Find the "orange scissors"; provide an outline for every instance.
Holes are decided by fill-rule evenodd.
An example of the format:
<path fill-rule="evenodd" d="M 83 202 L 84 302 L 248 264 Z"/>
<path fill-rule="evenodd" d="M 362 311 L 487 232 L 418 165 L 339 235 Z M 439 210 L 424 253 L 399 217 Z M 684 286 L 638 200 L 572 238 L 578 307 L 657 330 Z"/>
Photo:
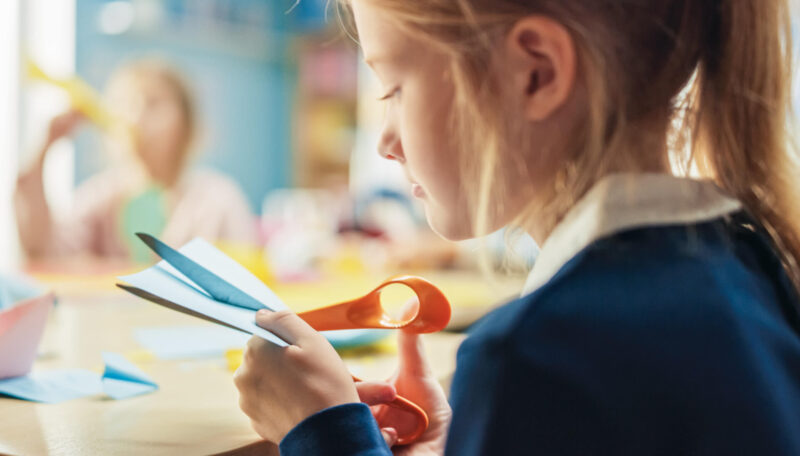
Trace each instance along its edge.
<path fill-rule="evenodd" d="M 445 295 L 431 283 L 419 277 L 409 276 L 398 276 L 385 281 L 365 296 L 349 301 L 297 314 L 311 326 L 319 331 L 330 330 L 367 328 L 400 329 L 415 333 L 430 333 L 444 329 L 451 317 L 451 307 Z M 382 307 L 380 299 L 381 290 L 390 284 L 404 284 L 413 290 L 419 301 L 416 313 L 407 319 L 397 320 L 389 316 Z M 427 428 L 429 421 L 425 411 L 410 400 L 398 395 L 392 402 L 386 405 L 417 416 L 415 429 L 407 433 L 400 429 L 397 443 L 401 445 L 411 443 L 419 437 Z M 352 376 L 355 382 L 361 381 L 358 377 Z"/>
<path fill-rule="evenodd" d="M 451 308 L 446 296 L 435 286 L 423 278 L 411 276 L 398 276 L 386 280 L 366 295 L 356 299 L 297 314 L 312 327 L 319 331 L 374 328 L 379 329 L 399 329 L 415 333 L 430 333 L 444 329 L 451 317 Z M 262 309 L 273 310 L 196 262 L 150 235 L 137 234 L 149 247 L 168 263 L 205 291 L 214 301 L 256 311 Z M 407 286 L 416 294 L 418 301 L 416 312 L 407 318 L 398 320 L 388 315 L 382 307 L 380 296 L 383 289 L 392 284 L 401 284 Z M 422 408 L 402 396 L 398 396 L 387 406 L 414 416 L 415 427 L 409 430 L 398 429 L 398 445 L 412 443 L 426 430 L 429 423 L 427 415 Z M 117 284 L 121 288 L 136 295 L 178 311 L 242 331 L 251 332 L 244 328 L 174 303 L 139 288 Z M 362 381 L 353 375 L 354 382 Z M 382 415 L 377 417 L 380 422 Z"/>

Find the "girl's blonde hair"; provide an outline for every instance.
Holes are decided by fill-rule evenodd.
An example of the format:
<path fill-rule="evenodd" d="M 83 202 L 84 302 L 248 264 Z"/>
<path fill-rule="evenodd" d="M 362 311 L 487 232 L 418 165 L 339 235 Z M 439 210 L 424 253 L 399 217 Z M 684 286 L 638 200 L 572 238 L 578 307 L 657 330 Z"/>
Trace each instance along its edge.
<path fill-rule="evenodd" d="M 795 285 L 800 285 L 800 202 L 798 160 L 789 138 L 791 111 L 791 39 L 789 6 L 785 0 L 361 0 L 388 12 L 400 26 L 430 41 L 452 57 L 450 70 L 456 94 L 453 106 L 453 125 L 465 156 L 462 165 L 464 181 L 480 183 L 469 199 L 477 235 L 486 234 L 491 201 L 501 200 L 489 196 L 513 191 L 496 178 L 504 160 L 525 161 L 525 148 L 512 150 L 504 145 L 507 137 L 533 142 L 522 123 L 508 118 L 497 98 L 502 89 L 489 71 L 493 48 L 518 19 L 531 14 L 551 17 L 569 30 L 576 47 L 579 67 L 577 86 L 586 94 L 586 110 L 563 130 L 569 133 L 558 153 L 566 163 L 552 181 L 544 203 L 532 203 L 514 222 L 518 226 L 531 217 L 552 228 L 565 211 L 597 181 L 609 172 L 642 170 L 656 162 L 680 175 L 696 174 L 714 180 L 721 188 L 739 200 L 770 234 Z M 344 17 L 352 19 L 347 1 L 339 2 Z"/>

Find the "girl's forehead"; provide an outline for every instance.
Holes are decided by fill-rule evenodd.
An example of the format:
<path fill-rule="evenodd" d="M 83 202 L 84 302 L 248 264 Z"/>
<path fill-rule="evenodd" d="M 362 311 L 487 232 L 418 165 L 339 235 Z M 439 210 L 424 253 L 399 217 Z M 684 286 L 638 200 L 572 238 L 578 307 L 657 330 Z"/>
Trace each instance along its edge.
<path fill-rule="evenodd" d="M 371 4 L 368 0 L 354 0 L 352 4 L 354 17 L 361 47 L 367 63 L 376 63 L 395 56 L 413 45 L 412 37 L 395 22 L 390 17 L 388 13 Z"/>
<path fill-rule="evenodd" d="M 396 46 L 402 43 L 402 38 L 406 35 L 389 16 L 387 12 L 381 10 L 373 5 L 368 1 L 355 1 L 353 4 L 353 15 L 358 33 L 358 39 L 362 49 L 364 50 L 364 55 L 368 57 L 382 53 L 388 48 Z"/>

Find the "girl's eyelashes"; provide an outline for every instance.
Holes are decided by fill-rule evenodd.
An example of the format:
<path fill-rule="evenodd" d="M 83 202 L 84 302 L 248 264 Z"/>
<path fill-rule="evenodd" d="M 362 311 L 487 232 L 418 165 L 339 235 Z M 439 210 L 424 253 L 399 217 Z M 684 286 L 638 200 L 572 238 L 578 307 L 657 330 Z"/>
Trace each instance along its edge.
<path fill-rule="evenodd" d="M 380 101 L 385 101 L 390 99 L 396 96 L 400 92 L 400 88 L 399 86 L 393 89 L 385 95 L 377 99 Z"/>

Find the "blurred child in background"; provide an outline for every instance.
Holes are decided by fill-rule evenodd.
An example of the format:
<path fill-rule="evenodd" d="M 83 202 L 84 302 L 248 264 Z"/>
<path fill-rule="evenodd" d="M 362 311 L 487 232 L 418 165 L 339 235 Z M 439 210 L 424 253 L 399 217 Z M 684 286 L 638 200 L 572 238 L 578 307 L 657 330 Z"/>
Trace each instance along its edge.
<path fill-rule="evenodd" d="M 18 228 L 23 249 L 31 260 L 53 259 L 76 254 L 85 254 L 98 257 L 146 261 L 150 256 L 135 238 L 135 232 L 143 231 L 158 235 L 170 244 L 179 245 L 198 235 L 212 241 L 256 242 L 256 222 L 241 191 L 235 183 L 221 174 L 210 171 L 189 171 L 192 143 L 197 126 L 192 95 L 183 79 L 172 67 L 156 60 L 139 60 L 119 68 L 110 79 L 107 90 L 107 106 L 130 125 L 130 138 L 110 137 L 107 144 L 116 161 L 115 166 L 88 179 L 76 191 L 72 209 L 64 220 L 56 220 L 45 197 L 43 177 L 45 158 L 53 143 L 71 134 L 85 118 L 76 111 L 69 111 L 53 119 L 45 142 L 34 165 L 18 177 L 15 199 Z"/>

